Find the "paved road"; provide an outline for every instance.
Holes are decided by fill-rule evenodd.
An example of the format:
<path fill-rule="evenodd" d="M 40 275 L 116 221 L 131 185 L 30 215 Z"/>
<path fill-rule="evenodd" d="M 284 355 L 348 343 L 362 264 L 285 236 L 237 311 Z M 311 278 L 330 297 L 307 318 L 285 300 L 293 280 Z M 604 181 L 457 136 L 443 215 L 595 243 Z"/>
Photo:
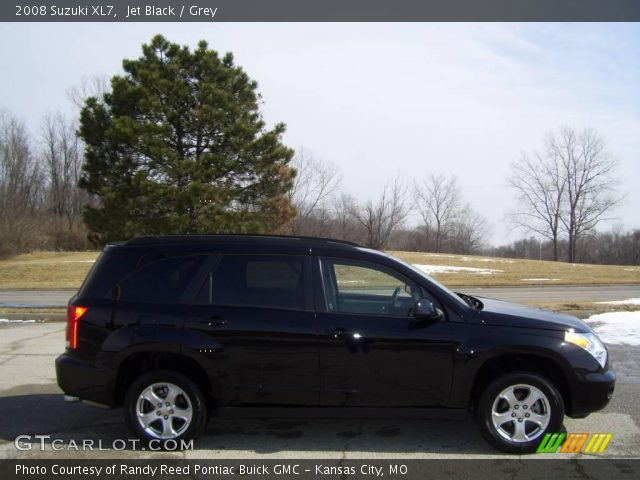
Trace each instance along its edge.
<path fill-rule="evenodd" d="M 599 285 L 577 286 L 550 286 L 516 287 L 489 287 L 485 288 L 471 287 L 456 289 L 473 295 L 482 296 L 523 303 L 530 302 L 560 302 L 603 301 L 625 300 L 631 298 L 640 298 L 640 285 Z"/>
<path fill-rule="evenodd" d="M 640 298 L 640 285 L 603 285 L 599 286 L 544 286 L 522 287 L 492 287 L 482 288 L 476 287 L 458 288 L 456 289 L 474 295 L 483 296 L 523 303 L 530 302 L 556 302 L 601 301 L 623 300 L 631 298 Z M 0 290 L 0 307 L 56 307 L 65 306 L 71 296 L 76 292 L 72 290 Z"/>
<path fill-rule="evenodd" d="M 396 458 L 505 458 L 483 441 L 471 420 L 393 420 L 380 419 L 360 420 L 347 419 L 339 420 L 212 420 L 205 436 L 195 444 L 196 450 L 182 453 L 159 453 L 131 450 L 117 451 L 111 450 L 79 452 L 73 449 L 53 452 L 48 440 L 44 451 L 39 451 L 39 441 L 31 441 L 32 451 L 18 451 L 13 440 L 19 435 L 50 435 L 60 449 L 85 440 L 100 441 L 103 448 L 111 446 L 116 439 L 129 439 L 130 435 L 123 424 L 120 410 L 106 410 L 83 404 L 66 404 L 55 382 L 54 359 L 62 350 L 64 342 L 64 325 L 59 323 L 32 323 L 28 324 L 0 324 L 0 410 L 2 417 L 0 424 L 0 458 L 148 458 L 160 455 L 165 458 L 255 459 L 260 458 L 367 459 Z M 568 432 L 613 432 L 613 438 L 607 450 L 607 456 L 624 457 L 639 456 L 640 449 L 640 347 L 612 346 L 611 351 L 614 366 L 619 376 L 615 395 L 607 408 L 582 420 L 567 419 L 565 424 Z"/>
<path fill-rule="evenodd" d="M 0 307 L 57 307 L 66 306 L 69 300 L 76 292 L 75 290 L 0 290 Z"/>

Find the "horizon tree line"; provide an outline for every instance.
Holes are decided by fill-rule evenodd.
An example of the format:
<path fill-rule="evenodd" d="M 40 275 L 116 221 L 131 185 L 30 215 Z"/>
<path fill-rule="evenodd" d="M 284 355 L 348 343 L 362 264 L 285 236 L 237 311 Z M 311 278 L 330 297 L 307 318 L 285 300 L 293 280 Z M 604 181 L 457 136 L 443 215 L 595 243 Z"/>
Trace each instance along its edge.
<path fill-rule="evenodd" d="M 550 221 L 548 234 L 518 239 L 507 245 L 493 246 L 488 244 L 489 226 L 484 218 L 464 201 L 457 177 L 440 173 L 429 173 L 411 183 L 400 175 L 386 183 L 375 198 L 360 202 L 342 188 L 341 175 L 337 165 L 314 158 L 308 149 L 300 148 L 290 163 L 297 174 L 287 195 L 297 215 L 291 218 L 289 228 L 283 232 L 298 235 L 326 236 L 354 241 L 376 249 L 427 251 L 437 253 L 483 254 L 496 256 L 548 260 L 569 259 L 569 251 L 573 250 L 573 260 L 585 263 L 640 264 L 640 230 L 624 231 L 620 225 L 607 232 L 601 232 L 592 227 L 586 230 L 580 224 L 572 247 L 562 229 L 566 226 L 557 215 L 558 234 L 554 243 Z M 82 218 L 83 209 L 94 199 L 79 186 L 84 156 L 84 147 L 77 133 L 77 122 L 59 113 L 48 115 L 43 119 L 39 135 L 31 136 L 24 123 L 6 111 L 1 111 L 0 119 L 0 257 L 41 249 L 62 250 L 92 249 L 93 245 L 87 238 L 88 230 Z M 514 166 L 514 172 L 530 171 L 527 162 Z M 521 228 L 537 234 L 538 222 Z M 595 192 L 591 187 L 587 193 L 592 196 Z M 514 224 L 524 223 L 520 217 Z M 407 221 L 413 213 L 414 221 Z M 577 219 L 587 218 L 582 213 Z"/>
<path fill-rule="evenodd" d="M 157 35 L 144 45 L 139 59 L 123 59 L 123 73 L 114 77 L 86 79 L 67 93 L 77 112 L 77 120 L 58 113 L 45 116 L 38 135 L 31 136 L 22 122 L 9 112 L 0 112 L 0 257 L 35 249 L 81 249 L 144 234 L 245 233 L 283 233 L 324 236 L 353 240 L 375 249 L 404 249 L 471 254 L 493 251 L 487 241 L 491 225 L 464 200 L 457 177 L 433 171 L 409 182 L 401 173 L 386 182 L 372 197 L 359 201 L 343 189 L 337 165 L 319 160 L 303 147 L 296 152 L 283 143 L 284 122 L 268 130 L 260 112 L 261 97 L 256 84 L 228 53 L 221 55 L 202 41 L 192 50 Z M 596 227 L 624 199 L 615 189 L 617 163 L 598 132 L 564 127 L 547 134 L 541 152 L 525 153 L 512 166 L 508 182 L 516 197 L 516 207 L 506 216 L 510 224 L 549 242 L 553 260 L 603 259 L 619 261 L 622 257 L 604 253 L 585 255 L 596 237 L 611 249 L 637 240 L 635 233 L 598 237 Z M 528 251 L 529 238 L 493 250 L 498 253 Z"/>

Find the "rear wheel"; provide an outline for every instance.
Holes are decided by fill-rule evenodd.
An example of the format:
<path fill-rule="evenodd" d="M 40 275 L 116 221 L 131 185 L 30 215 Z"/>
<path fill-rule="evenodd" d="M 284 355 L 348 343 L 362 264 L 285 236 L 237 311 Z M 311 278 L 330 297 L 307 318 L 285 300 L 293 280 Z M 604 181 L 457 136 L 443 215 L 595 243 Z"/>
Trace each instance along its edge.
<path fill-rule="evenodd" d="M 562 397 L 553 384 L 538 374 L 522 372 L 504 375 L 490 384 L 481 395 L 476 408 L 476 421 L 481 434 L 494 447 L 507 453 L 530 453 L 535 451 L 547 432 L 555 433 L 561 430 L 564 417 L 564 405 Z"/>
<path fill-rule="evenodd" d="M 127 392 L 124 404 L 124 416 L 129 428 L 140 438 L 147 443 L 154 441 L 159 446 L 166 446 L 169 440 L 173 448 L 173 442 L 197 437 L 202 433 L 206 425 L 207 417 L 207 411 L 204 397 L 200 389 L 191 379 L 180 373 L 168 370 L 158 370 L 140 376 L 132 383 Z"/>

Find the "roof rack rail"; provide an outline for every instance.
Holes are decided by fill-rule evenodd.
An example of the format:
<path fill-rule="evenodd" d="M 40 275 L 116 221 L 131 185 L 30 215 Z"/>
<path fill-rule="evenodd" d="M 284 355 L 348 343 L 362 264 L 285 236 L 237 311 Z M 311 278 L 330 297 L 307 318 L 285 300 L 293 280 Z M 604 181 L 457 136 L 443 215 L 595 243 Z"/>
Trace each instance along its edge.
<path fill-rule="evenodd" d="M 357 247 L 361 247 L 361 245 L 352 241 L 323 237 L 287 235 L 263 234 L 233 234 L 207 234 L 185 235 L 149 235 L 136 237 L 126 242 L 125 245 L 140 245 L 164 243 L 204 242 L 216 239 L 222 239 L 231 237 L 246 238 L 264 238 L 296 240 L 323 243 L 331 243 L 340 244 Z"/>

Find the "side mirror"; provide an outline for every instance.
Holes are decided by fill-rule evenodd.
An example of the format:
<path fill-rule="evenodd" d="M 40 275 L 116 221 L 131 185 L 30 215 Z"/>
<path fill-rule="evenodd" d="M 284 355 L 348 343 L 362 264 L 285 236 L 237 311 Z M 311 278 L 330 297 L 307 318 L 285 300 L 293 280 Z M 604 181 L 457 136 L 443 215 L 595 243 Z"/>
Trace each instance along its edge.
<path fill-rule="evenodd" d="M 412 314 L 413 318 L 409 328 L 415 328 L 423 326 L 431 322 L 441 320 L 444 316 L 443 312 L 439 309 L 435 307 L 431 301 L 423 298 L 417 301 L 414 305 Z"/>

